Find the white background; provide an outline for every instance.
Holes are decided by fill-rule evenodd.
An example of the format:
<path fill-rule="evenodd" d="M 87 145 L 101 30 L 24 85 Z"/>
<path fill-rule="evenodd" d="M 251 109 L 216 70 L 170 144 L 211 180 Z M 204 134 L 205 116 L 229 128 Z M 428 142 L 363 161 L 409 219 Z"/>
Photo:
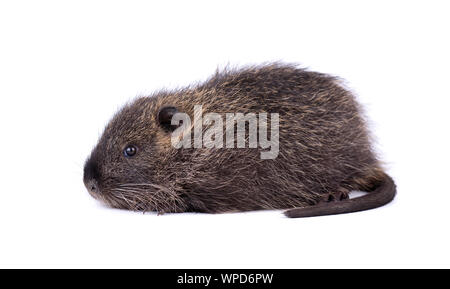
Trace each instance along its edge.
<path fill-rule="evenodd" d="M 299 2 L 203 1 L 1 1 L 0 8 L 0 123 L 1 128 L 0 267 L 52 267 L 249 268 L 291 268 L 450 267 L 449 205 L 450 197 L 448 169 L 449 160 L 449 10 L 448 1 L 309 1 L 307 5 Z M 335 74 L 345 78 L 367 110 L 382 158 L 398 186 L 398 195 L 394 202 L 380 209 L 352 214 L 304 219 L 287 219 L 278 211 L 213 215 L 201 214 L 170 214 L 161 216 L 110 209 L 103 206 L 89 196 L 82 183 L 83 164 L 108 120 L 121 105 L 138 95 L 144 95 L 163 87 L 173 88 L 206 79 L 218 66 L 252 64 L 275 60 L 299 63 L 314 70 Z"/>

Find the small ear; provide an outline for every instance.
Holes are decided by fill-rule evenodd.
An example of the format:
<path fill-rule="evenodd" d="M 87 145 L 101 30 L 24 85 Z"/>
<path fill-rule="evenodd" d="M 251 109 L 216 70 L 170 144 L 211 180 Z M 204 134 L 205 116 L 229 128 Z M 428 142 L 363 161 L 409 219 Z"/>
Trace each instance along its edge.
<path fill-rule="evenodd" d="M 159 112 L 158 113 L 157 120 L 160 126 L 164 128 L 164 129 L 168 131 L 172 131 L 176 129 L 178 127 L 171 124 L 172 117 L 178 112 L 177 108 L 172 106 L 167 106 L 162 108 L 161 108 Z"/>

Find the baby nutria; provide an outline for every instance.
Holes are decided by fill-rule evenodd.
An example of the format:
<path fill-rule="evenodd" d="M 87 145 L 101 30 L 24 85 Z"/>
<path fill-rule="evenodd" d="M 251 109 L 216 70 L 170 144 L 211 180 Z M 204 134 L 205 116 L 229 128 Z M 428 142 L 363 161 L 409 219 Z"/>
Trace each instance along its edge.
<path fill-rule="evenodd" d="M 141 97 L 126 105 L 112 118 L 84 167 L 84 182 L 90 194 L 111 207 L 143 211 L 155 211 L 159 213 L 192 212 L 218 213 L 270 209 L 289 209 L 284 213 L 289 217 L 307 217 L 355 212 L 375 208 L 391 202 L 396 193 L 396 187 L 392 179 L 384 172 L 374 152 L 361 109 L 355 98 L 336 77 L 299 68 L 295 65 L 273 63 L 234 70 L 228 69 L 217 73 L 204 83 L 173 91 L 162 91 L 148 97 Z M 274 148 L 249 144 L 257 136 L 261 144 L 265 137 L 271 140 Z M 244 116 L 244 147 L 239 139 L 239 116 Z M 349 198 L 350 191 L 363 191 L 369 193 L 357 198 Z M 221 134 L 210 135 L 212 123 Z M 209 114 L 215 117 L 201 120 L 199 113 Z M 179 119 L 180 114 L 190 116 L 194 121 Z M 273 149 L 272 154 L 263 158 L 263 153 Z M 258 116 L 258 122 L 251 122 L 251 117 Z M 218 145 L 222 140 L 228 142 L 222 146 Z M 184 141 L 180 147 L 182 136 Z"/>

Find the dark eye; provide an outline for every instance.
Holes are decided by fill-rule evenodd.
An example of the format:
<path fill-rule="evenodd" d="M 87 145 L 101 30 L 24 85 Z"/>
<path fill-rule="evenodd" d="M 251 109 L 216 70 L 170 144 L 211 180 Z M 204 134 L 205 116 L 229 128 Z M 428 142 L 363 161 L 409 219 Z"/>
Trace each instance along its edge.
<path fill-rule="evenodd" d="M 127 157 L 131 157 L 135 155 L 137 151 L 136 147 L 131 145 L 129 146 L 127 146 L 124 150 L 124 155 Z"/>

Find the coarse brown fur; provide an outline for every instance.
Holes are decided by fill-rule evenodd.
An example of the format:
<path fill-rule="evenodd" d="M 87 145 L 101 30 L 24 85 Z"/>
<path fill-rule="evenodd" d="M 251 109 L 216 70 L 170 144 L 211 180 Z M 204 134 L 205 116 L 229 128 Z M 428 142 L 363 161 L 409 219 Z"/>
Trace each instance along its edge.
<path fill-rule="evenodd" d="M 373 150 L 361 109 L 351 92 L 344 88 L 339 79 L 325 74 L 313 72 L 290 65 L 273 63 L 265 65 L 248 67 L 238 70 L 225 70 L 217 73 L 205 83 L 174 91 L 161 91 L 149 97 L 140 97 L 120 110 L 109 123 L 85 165 L 84 182 L 92 195 L 113 207 L 135 210 L 166 212 L 185 212 L 189 211 L 213 213 L 267 209 L 282 209 L 299 208 L 287 212 L 288 216 L 295 217 L 341 213 L 373 208 L 389 202 L 395 196 L 395 186 L 384 172 Z M 158 122 L 158 113 L 161 108 L 170 106 L 193 117 L 193 107 L 197 104 L 203 106 L 203 113 L 213 112 L 221 114 L 258 112 L 279 113 L 279 154 L 277 158 L 264 160 L 260 158 L 260 148 L 186 148 L 176 149 L 171 144 L 171 133 Z M 372 199 L 364 202 L 364 197 L 348 200 L 348 193 L 355 190 L 373 192 Z M 137 154 L 130 158 L 124 157 L 123 149 L 131 144 L 137 148 Z M 301 214 L 302 207 L 321 209 L 315 213 Z M 391 185 L 387 190 L 384 185 L 387 181 Z"/>

